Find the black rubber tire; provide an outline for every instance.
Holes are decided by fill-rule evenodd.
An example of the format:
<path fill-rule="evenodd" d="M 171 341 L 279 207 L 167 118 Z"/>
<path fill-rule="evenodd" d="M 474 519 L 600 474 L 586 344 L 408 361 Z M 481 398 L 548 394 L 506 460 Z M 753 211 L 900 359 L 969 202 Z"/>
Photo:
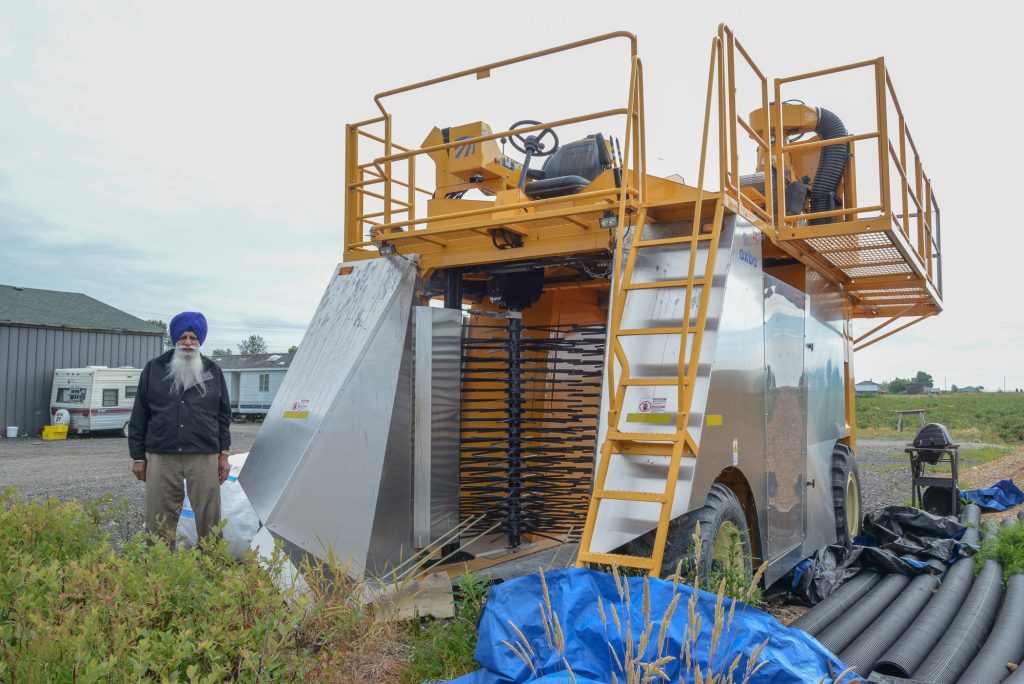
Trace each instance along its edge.
<path fill-rule="evenodd" d="M 853 453 L 847 445 L 838 442 L 833 449 L 831 470 L 833 503 L 835 518 L 837 543 L 843 545 L 851 545 L 853 537 L 859 532 L 861 522 L 862 500 L 859 473 Z M 857 502 L 856 509 L 858 519 L 853 521 L 847 520 L 847 486 L 851 473 L 856 485 Z"/>
<path fill-rule="evenodd" d="M 724 524 L 731 523 L 739 533 L 745 565 L 745 575 L 749 580 L 752 576 L 751 546 L 749 529 L 741 503 L 735 494 L 723 484 L 717 483 L 712 485 L 703 506 L 675 519 L 670 523 L 662 567 L 661 577 L 668 577 L 675 573 L 681 561 L 683 570 L 690 573 L 696 565 L 700 578 L 706 578 L 717 568 L 713 556 L 715 543 Z M 699 559 L 694 559 L 694 535 L 699 522 L 700 527 L 701 555 Z M 653 532 L 641 538 L 649 548 L 653 540 Z"/>
<path fill-rule="evenodd" d="M 121 429 L 121 434 L 123 438 L 128 438 L 129 434 L 129 423 L 125 422 Z"/>

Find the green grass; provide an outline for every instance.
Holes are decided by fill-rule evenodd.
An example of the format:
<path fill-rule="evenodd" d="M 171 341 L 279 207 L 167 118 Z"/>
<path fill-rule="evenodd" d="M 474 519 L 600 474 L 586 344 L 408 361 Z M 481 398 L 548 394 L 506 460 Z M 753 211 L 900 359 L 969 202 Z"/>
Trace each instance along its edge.
<path fill-rule="evenodd" d="M 466 572 L 454 581 L 456 604 L 455 617 L 451 620 L 438 620 L 427 618 L 414 621 L 409 625 L 409 633 L 412 649 L 412 665 L 403 673 L 402 681 L 411 684 L 418 684 L 425 681 L 449 680 L 477 669 L 478 665 L 473 656 L 477 641 L 477 628 L 490 582 L 486 578 Z"/>
<path fill-rule="evenodd" d="M 866 436 L 896 435 L 896 410 L 927 409 L 926 421 L 945 424 L 956 441 L 977 440 L 998 443 L 1016 443 L 1024 440 L 1024 393 L 981 393 L 973 394 L 913 395 L 885 395 L 874 397 L 858 397 L 856 401 L 856 420 L 859 434 Z M 905 418 L 904 434 L 910 442 L 918 427 L 912 418 L 908 429 Z"/>
<path fill-rule="evenodd" d="M 1016 524 L 1000 528 L 997 535 L 983 541 L 981 547 L 975 567 L 976 572 L 980 570 L 986 560 L 993 559 L 998 561 L 1002 565 L 1004 582 L 1013 574 L 1024 572 L 1024 525 Z"/>

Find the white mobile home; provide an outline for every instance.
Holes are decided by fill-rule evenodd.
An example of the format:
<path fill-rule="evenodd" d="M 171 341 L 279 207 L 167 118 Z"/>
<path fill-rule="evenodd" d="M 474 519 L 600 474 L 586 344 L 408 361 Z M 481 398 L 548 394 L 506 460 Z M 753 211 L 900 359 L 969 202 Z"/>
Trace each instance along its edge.
<path fill-rule="evenodd" d="M 128 424 L 137 390 L 141 369 L 130 367 L 111 368 L 104 366 L 90 366 L 85 368 L 55 369 L 50 405 L 51 418 L 62 408 L 70 413 L 70 431 L 80 434 L 105 430 L 117 430 L 127 438 Z"/>
<path fill-rule="evenodd" d="M 259 419 L 265 417 L 282 382 L 294 355 L 290 353 L 274 354 L 234 355 L 212 357 L 224 372 L 234 418 Z"/>

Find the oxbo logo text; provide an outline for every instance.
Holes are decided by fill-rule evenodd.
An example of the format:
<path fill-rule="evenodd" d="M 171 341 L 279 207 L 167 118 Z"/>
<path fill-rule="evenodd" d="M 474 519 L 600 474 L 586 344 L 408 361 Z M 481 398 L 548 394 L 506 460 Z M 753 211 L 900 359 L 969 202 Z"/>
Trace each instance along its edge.
<path fill-rule="evenodd" d="M 756 267 L 758 263 L 758 260 L 756 256 L 744 249 L 740 249 L 739 254 L 741 261 L 745 262 L 754 267 Z"/>

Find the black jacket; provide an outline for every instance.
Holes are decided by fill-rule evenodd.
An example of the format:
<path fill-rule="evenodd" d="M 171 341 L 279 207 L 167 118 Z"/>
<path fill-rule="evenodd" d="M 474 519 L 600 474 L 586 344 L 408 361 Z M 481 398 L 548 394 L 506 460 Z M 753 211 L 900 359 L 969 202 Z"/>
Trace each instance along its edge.
<path fill-rule="evenodd" d="M 206 393 L 202 396 L 199 385 L 191 387 L 179 396 L 165 378 L 173 354 L 172 350 L 148 362 L 141 373 L 129 428 L 129 451 L 133 460 L 143 460 L 146 453 L 175 454 L 216 453 L 229 450 L 230 441 L 231 406 L 223 373 L 218 364 L 202 356 Z"/>

